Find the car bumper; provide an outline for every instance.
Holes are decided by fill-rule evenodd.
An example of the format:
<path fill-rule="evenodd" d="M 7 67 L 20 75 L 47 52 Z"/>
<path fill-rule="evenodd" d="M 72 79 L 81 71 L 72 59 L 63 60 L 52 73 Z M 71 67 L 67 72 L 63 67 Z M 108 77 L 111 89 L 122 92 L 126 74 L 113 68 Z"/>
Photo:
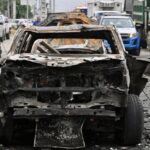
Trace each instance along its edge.
<path fill-rule="evenodd" d="M 135 36 L 137 37 L 131 38 L 123 39 L 123 42 L 126 50 L 135 50 L 139 49 L 140 45 L 140 40 L 139 36 Z"/>
<path fill-rule="evenodd" d="M 57 148 L 70 149 L 85 148 L 85 143 L 82 131 L 83 129 L 83 125 L 85 124 L 85 120 L 90 117 L 95 119 L 97 117 L 108 117 L 115 118 L 117 114 L 113 111 L 100 109 L 92 109 L 88 108 L 84 109 L 80 108 L 76 109 L 65 109 L 49 107 L 50 108 L 14 108 L 14 112 L 13 116 L 17 119 L 21 118 L 30 119 L 35 119 L 36 121 L 36 126 L 34 142 L 34 147 L 43 148 Z"/>

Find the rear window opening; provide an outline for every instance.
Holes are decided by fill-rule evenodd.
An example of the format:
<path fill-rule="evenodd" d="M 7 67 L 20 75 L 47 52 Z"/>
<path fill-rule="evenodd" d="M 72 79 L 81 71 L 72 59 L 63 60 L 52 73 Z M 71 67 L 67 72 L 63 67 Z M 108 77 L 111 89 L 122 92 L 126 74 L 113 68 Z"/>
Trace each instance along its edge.
<path fill-rule="evenodd" d="M 69 38 L 57 38 L 52 39 L 39 39 L 35 41 L 32 47 L 31 53 L 45 53 L 68 54 L 113 54 L 115 53 L 110 44 L 107 40 L 103 39 L 87 39 Z"/>
<path fill-rule="evenodd" d="M 117 40 L 118 38 L 114 36 L 114 33 L 110 30 L 100 30 L 96 28 L 94 30 L 90 30 L 90 28 L 83 27 L 79 32 L 78 27 L 80 30 L 80 24 L 77 28 L 71 31 L 72 26 L 69 26 L 66 28 L 70 30 L 66 30 L 65 27 L 62 27 L 62 31 L 50 31 L 47 29 L 43 27 L 40 32 L 34 32 L 26 31 L 21 34 L 23 34 L 21 38 L 17 38 L 19 39 L 15 42 L 17 44 L 15 45 L 14 45 L 13 49 L 15 49 L 15 53 L 28 53 L 37 54 L 41 53 L 56 54 L 119 54 L 120 50 L 119 49 L 118 41 Z M 60 28 L 57 29 L 61 29 L 61 26 Z"/>

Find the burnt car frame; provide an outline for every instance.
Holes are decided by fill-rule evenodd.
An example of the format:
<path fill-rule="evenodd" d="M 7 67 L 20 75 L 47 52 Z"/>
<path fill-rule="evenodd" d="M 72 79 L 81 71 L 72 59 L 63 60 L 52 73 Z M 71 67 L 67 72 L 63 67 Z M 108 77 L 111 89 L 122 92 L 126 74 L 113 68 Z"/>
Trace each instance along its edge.
<path fill-rule="evenodd" d="M 92 25 L 73 25 L 69 26 L 49 27 L 35 27 L 18 30 L 10 50 L 6 58 L 1 58 L 0 93 L 0 142 L 7 145 L 12 144 L 28 144 L 36 148 L 49 148 L 80 149 L 93 145 L 101 144 L 103 142 L 110 141 L 117 144 L 126 145 L 134 145 L 139 143 L 141 139 L 143 126 L 143 112 L 142 105 L 138 97 L 145 85 L 149 77 L 150 68 L 148 59 L 142 59 L 127 55 L 125 51 L 119 35 L 114 27 L 108 27 Z M 92 39 L 97 40 L 101 39 L 100 48 L 96 49 L 89 45 L 86 41 Z M 104 40 L 110 44 L 111 50 L 104 46 Z M 74 40 L 64 45 L 61 45 L 64 41 Z M 81 44 L 81 39 L 85 39 L 85 44 Z M 75 44 L 78 39 L 80 44 Z M 55 43 L 55 46 L 51 46 Z"/>
<path fill-rule="evenodd" d="M 87 17 L 84 13 L 70 12 L 63 12 L 61 13 L 50 13 L 48 14 L 46 19 L 41 22 L 38 26 L 59 26 L 64 25 L 79 24 L 95 24 L 97 23 Z"/>

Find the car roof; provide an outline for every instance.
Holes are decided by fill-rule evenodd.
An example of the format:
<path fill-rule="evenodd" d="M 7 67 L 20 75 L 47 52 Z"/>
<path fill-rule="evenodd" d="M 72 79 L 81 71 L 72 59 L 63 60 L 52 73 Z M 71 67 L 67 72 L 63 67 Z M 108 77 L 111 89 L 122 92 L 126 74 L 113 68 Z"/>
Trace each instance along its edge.
<path fill-rule="evenodd" d="M 120 11 L 109 11 L 106 10 L 102 11 L 95 11 L 95 13 L 108 13 L 106 12 L 110 13 L 108 12 L 120 13 Z"/>
<path fill-rule="evenodd" d="M 67 12 L 63 12 L 59 13 L 48 13 L 48 15 L 46 19 L 41 22 L 38 26 L 49 26 L 54 22 L 59 22 L 61 25 L 61 22 L 69 22 L 67 21 L 71 22 L 73 21 L 74 23 L 81 22 L 83 24 L 90 24 L 92 23 L 90 19 L 84 14 L 83 13 L 71 12 L 67 13 L 69 12 L 65 13 Z"/>
<path fill-rule="evenodd" d="M 106 30 L 110 31 L 111 30 L 115 30 L 115 28 L 110 26 L 93 25 L 81 24 L 76 25 L 78 24 L 74 25 L 60 26 L 33 26 L 24 28 L 24 31 L 35 33 L 57 33 L 55 32 L 59 33 L 60 31 L 60 33 L 67 32 L 65 33 L 69 32 L 67 33 L 76 32 L 80 32 L 84 31 L 82 32 L 89 31 L 99 31 Z"/>
<path fill-rule="evenodd" d="M 114 15 L 112 16 L 102 16 L 102 18 L 132 18 L 129 16 L 125 16 L 121 15 L 117 16 L 119 15 L 115 16 Z"/>

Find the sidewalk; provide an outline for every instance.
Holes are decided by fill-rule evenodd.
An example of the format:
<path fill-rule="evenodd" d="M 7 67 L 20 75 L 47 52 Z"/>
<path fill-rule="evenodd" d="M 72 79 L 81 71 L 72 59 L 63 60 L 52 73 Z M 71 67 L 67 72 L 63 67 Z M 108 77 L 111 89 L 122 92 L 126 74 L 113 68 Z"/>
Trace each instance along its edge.
<path fill-rule="evenodd" d="M 141 51 L 140 56 L 148 58 L 150 58 L 150 51 L 146 49 L 141 49 Z"/>

